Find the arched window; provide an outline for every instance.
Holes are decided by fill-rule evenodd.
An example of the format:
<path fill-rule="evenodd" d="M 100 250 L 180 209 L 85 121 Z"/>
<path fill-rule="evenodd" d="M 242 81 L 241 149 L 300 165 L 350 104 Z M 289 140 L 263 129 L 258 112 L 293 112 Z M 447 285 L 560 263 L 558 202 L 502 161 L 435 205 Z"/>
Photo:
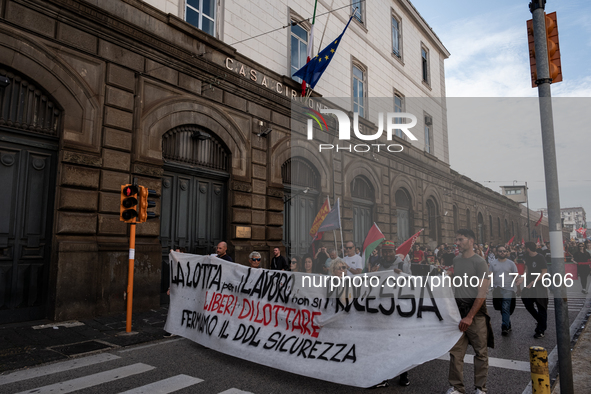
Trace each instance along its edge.
<path fill-rule="evenodd" d="M 282 178 L 284 186 L 284 208 L 283 241 L 286 247 L 288 255 L 304 255 L 308 250 L 312 239 L 309 233 L 318 210 L 317 207 L 317 202 L 320 186 L 320 177 L 318 172 L 314 166 L 308 161 L 301 157 L 293 157 L 284 162 L 281 168 Z"/>
<path fill-rule="evenodd" d="M 439 235 L 438 222 L 439 220 L 437 206 L 432 197 L 426 200 L 427 218 L 428 232 L 426 235 L 433 241 L 439 242 Z"/>
<path fill-rule="evenodd" d="M 401 188 L 395 194 L 395 200 L 397 215 L 397 233 L 398 243 L 403 242 L 411 237 L 411 200 L 409 194 L 406 190 Z"/>
<path fill-rule="evenodd" d="M 457 231 L 459 228 L 459 216 L 458 209 L 454 204 L 453 209 L 453 217 L 454 227 L 454 231 Z"/>
<path fill-rule="evenodd" d="M 492 242 L 492 239 L 494 235 L 493 230 L 493 222 L 492 215 L 489 215 L 489 235 L 491 239 L 490 239 L 487 241 Z"/>
<path fill-rule="evenodd" d="M 501 222 L 499 216 L 497 219 L 498 233 L 498 237 L 500 241 L 501 235 Z"/>
<path fill-rule="evenodd" d="M 485 242 L 485 234 L 484 221 L 482 213 L 479 212 L 477 217 L 478 223 L 478 233 L 477 235 L 478 239 L 478 243 L 484 244 Z"/>
<path fill-rule="evenodd" d="M 471 214 L 469 209 L 467 209 L 466 212 L 466 227 L 467 229 L 471 229 Z"/>
<path fill-rule="evenodd" d="M 7 67 L 0 66 L 0 76 L 7 78 L 9 83 L 5 86 L 0 86 L 0 126 L 14 128 L 30 132 L 53 136 L 57 137 L 62 117 L 62 111 L 54 100 L 44 90 L 32 83 L 25 77 Z"/>
<path fill-rule="evenodd" d="M 355 177 L 351 183 L 351 195 L 353 202 L 353 240 L 356 246 L 361 247 L 373 223 L 373 208 L 375 201 L 375 195 L 374 188 L 366 177 L 360 175 Z"/>
<path fill-rule="evenodd" d="M 504 233 L 505 239 L 503 240 L 500 241 L 502 242 L 506 242 L 509 240 L 510 236 L 508 224 L 508 222 L 506 218 L 504 221 Z"/>
<path fill-rule="evenodd" d="M 183 125 L 174 128 L 165 133 L 162 138 L 162 152 L 163 158 L 167 161 L 220 171 L 229 172 L 230 154 L 221 141 L 217 139 L 211 131 L 200 126 L 194 125 Z"/>

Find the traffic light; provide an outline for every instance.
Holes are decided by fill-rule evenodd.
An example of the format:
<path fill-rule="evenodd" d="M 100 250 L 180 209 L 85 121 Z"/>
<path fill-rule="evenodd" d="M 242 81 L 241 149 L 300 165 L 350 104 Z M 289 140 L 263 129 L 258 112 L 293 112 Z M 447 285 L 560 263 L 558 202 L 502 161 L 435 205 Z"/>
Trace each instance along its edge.
<path fill-rule="evenodd" d="M 546 35 L 548 54 L 550 77 L 553 83 L 562 81 L 561 65 L 556 12 L 545 15 Z M 530 67 L 532 83 L 532 87 L 537 87 L 536 81 L 538 78 L 537 74 L 536 59 L 534 39 L 533 20 L 531 19 L 527 21 L 528 41 L 530 60 Z"/>
<path fill-rule="evenodd" d="M 129 184 L 121 186 L 120 207 L 120 221 L 123 221 L 127 223 L 136 223 L 136 218 L 138 215 L 137 207 L 138 203 L 138 199 L 137 199 L 139 188 L 134 185 Z"/>
<path fill-rule="evenodd" d="M 552 78 L 552 83 L 554 83 L 562 81 L 561 65 L 557 23 L 557 16 L 555 11 L 554 13 L 547 14 L 545 18 L 546 24 L 546 35 L 547 41 L 550 72 L 550 78 Z"/>
<path fill-rule="evenodd" d="M 156 202 L 152 200 L 148 200 L 148 198 L 158 198 L 158 195 L 156 191 L 152 189 L 149 189 L 143 186 L 139 186 L 139 210 L 138 223 L 146 222 L 147 219 L 151 219 L 156 218 L 156 214 L 153 212 L 148 212 L 148 208 L 153 208 L 156 206 Z"/>

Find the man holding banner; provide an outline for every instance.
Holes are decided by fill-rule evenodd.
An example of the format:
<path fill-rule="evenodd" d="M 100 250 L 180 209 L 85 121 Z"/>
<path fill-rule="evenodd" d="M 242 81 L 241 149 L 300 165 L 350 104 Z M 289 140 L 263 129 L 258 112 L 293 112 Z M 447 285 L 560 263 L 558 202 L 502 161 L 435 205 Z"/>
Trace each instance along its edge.
<path fill-rule="evenodd" d="M 379 260 L 379 263 L 376 267 L 376 271 L 385 271 L 392 270 L 400 274 L 399 263 L 403 262 L 397 257 L 396 252 L 396 246 L 394 242 L 390 240 L 388 240 L 383 243 L 382 248 L 382 256 Z M 408 371 L 400 374 L 399 383 L 402 386 L 406 386 L 410 385 L 410 381 L 408 375 Z"/>
<path fill-rule="evenodd" d="M 476 387 L 475 394 L 487 393 L 486 385 L 488 373 L 488 347 L 494 347 L 494 340 L 485 302 L 490 280 L 486 278 L 488 274 L 488 267 L 483 258 L 474 253 L 474 247 L 475 233 L 469 229 L 459 229 L 456 234 L 456 244 L 461 253 L 453 259 L 454 276 L 467 277 L 468 281 L 462 280 L 460 287 L 453 281 L 455 289 L 454 295 L 462 318 L 459 324 L 459 330 L 463 332 L 462 336 L 450 351 L 449 382 L 451 386 L 446 394 L 465 394 L 465 389 L 463 379 L 463 373 L 464 357 L 469 343 L 475 350 L 474 363 L 474 383 Z M 475 277 L 479 279 L 479 286 L 472 286 L 470 279 Z"/>

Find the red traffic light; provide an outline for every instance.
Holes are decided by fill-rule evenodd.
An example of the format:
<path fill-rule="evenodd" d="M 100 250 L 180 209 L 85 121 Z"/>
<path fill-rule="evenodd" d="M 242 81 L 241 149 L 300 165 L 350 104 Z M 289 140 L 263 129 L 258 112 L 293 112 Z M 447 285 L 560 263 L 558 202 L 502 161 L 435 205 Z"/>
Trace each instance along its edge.
<path fill-rule="evenodd" d="M 135 218 L 138 217 L 138 213 L 136 209 L 138 202 L 137 195 L 139 190 L 137 186 L 128 184 L 128 185 L 121 185 L 120 208 L 120 221 L 123 221 L 127 223 L 134 223 L 136 222 Z"/>

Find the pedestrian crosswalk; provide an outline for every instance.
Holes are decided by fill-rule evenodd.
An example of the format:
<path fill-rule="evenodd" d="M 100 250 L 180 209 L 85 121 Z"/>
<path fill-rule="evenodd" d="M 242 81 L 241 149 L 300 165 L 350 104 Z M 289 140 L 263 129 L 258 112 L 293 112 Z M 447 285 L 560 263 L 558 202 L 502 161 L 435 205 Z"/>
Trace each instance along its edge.
<path fill-rule="evenodd" d="M 91 373 L 72 379 L 67 379 L 46 385 L 36 385 L 34 381 L 67 371 L 78 370 L 118 360 L 121 361 L 121 357 L 108 353 L 104 353 L 81 358 L 69 360 L 34 368 L 18 371 L 4 375 L 0 375 L 0 393 L 8 392 L 20 394 L 37 394 L 70 393 L 91 388 L 96 388 L 100 391 L 100 386 L 111 382 L 136 376 L 145 376 L 150 382 L 119 393 L 123 394 L 151 394 L 155 393 L 162 394 L 172 393 L 202 383 L 203 379 L 183 374 L 174 375 L 157 381 L 153 381 L 150 372 L 155 371 L 157 367 L 142 363 L 134 363 L 113 368 L 97 373 Z M 235 388 L 230 388 L 217 394 L 252 394 L 252 393 Z M 28 388 L 23 391 L 21 386 L 23 382 Z M 106 389 L 99 392 L 111 392 Z M 19 390 L 13 387 L 21 387 Z"/>
<path fill-rule="evenodd" d="M 580 310 L 585 306 L 586 300 L 585 298 L 569 298 L 567 303 L 569 311 L 574 311 L 578 312 Z M 517 297 L 516 304 L 516 309 L 526 309 L 522 301 L 521 297 Z M 554 299 L 550 297 L 548 304 L 548 310 L 554 310 Z M 489 309 L 493 308 L 493 299 L 489 297 L 486 301 L 487 306 Z"/>

